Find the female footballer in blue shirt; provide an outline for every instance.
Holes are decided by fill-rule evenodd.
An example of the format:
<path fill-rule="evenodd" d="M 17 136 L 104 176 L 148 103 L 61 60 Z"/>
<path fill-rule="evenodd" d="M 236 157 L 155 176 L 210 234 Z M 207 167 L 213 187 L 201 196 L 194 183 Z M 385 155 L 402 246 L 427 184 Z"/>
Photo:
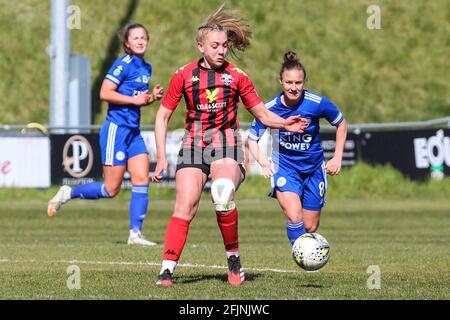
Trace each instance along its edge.
<path fill-rule="evenodd" d="M 57 193 L 49 202 L 47 214 L 52 218 L 63 204 L 72 199 L 76 198 L 89 199 L 112 198 L 119 193 L 124 175 L 127 169 L 131 175 L 132 187 L 132 194 L 129 208 L 130 214 L 130 233 L 127 244 L 155 245 L 155 243 L 147 240 L 142 236 L 141 231 L 148 205 L 149 164 L 148 151 L 139 130 L 141 108 L 163 98 L 163 88 L 158 84 L 154 86 L 152 92 L 148 94 L 149 83 L 152 75 L 152 66 L 143 59 L 149 42 L 149 33 L 143 25 L 136 23 L 130 23 L 124 27 L 120 34 L 120 38 L 125 54 L 116 60 L 108 72 L 102 84 L 100 95 L 101 100 L 108 102 L 108 110 L 105 122 L 100 132 L 100 141 L 104 178 L 104 182 L 94 182 L 73 187 L 62 186 Z"/>
<path fill-rule="evenodd" d="M 299 115 L 310 123 L 303 133 L 295 133 L 282 130 L 271 130 L 273 149 L 271 162 L 266 159 L 259 148 L 258 141 L 264 133 L 267 128 L 255 118 L 250 129 L 248 143 L 249 151 L 256 160 L 262 166 L 263 175 L 267 178 L 271 177 L 272 189 L 269 195 L 277 199 L 288 220 L 286 228 L 289 241 L 293 244 L 298 237 L 307 232 L 312 233 L 318 229 L 321 210 L 324 205 L 327 186 L 326 174 L 333 176 L 339 174 L 341 166 L 348 125 L 339 109 L 327 98 L 305 89 L 306 71 L 295 52 L 290 51 L 285 54 L 280 73 L 280 81 L 282 92 L 265 104 L 269 110 L 284 118 L 295 115 Z M 325 118 L 330 124 L 337 127 L 336 134 L 336 144 L 334 156 L 325 165 L 323 150 L 320 143 L 319 122 L 320 118 Z"/>

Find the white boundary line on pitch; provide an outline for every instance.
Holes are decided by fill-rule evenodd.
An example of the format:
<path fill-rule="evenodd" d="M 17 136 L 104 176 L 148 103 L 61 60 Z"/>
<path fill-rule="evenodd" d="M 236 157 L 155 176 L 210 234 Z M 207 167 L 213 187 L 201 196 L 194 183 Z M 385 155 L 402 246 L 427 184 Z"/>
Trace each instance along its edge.
<path fill-rule="evenodd" d="M 122 262 L 100 261 L 71 260 L 57 260 L 53 261 L 45 260 L 38 260 L 34 259 L 28 260 L 20 260 L 0 259 L 0 263 L 36 263 L 51 264 L 55 263 L 62 264 L 77 264 L 100 265 L 136 265 L 157 266 L 161 266 L 161 263 L 151 262 Z M 215 265 L 192 264 L 188 263 L 181 263 L 177 265 L 177 267 L 196 268 L 219 269 L 226 269 L 229 268 L 225 266 Z M 300 271 L 292 270 L 273 269 L 267 268 L 245 268 L 244 266 L 244 270 L 251 271 L 264 272 L 287 273 L 297 273 Z"/>

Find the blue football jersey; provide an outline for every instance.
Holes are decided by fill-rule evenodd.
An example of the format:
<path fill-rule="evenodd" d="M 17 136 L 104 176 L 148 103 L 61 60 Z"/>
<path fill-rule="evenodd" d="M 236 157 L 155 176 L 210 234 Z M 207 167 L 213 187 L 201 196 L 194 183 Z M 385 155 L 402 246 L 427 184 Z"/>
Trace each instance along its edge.
<path fill-rule="evenodd" d="M 308 90 L 303 90 L 302 97 L 295 108 L 291 108 L 283 104 L 281 100 L 282 93 L 268 101 L 265 105 L 268 109 L 283 118 L 287 118 L 291 116 L 298 115 L 309 120 L 309 124 L 303 133 L 297 133 L 281 130 L 270 129 L 272 139 L 272 160 L 276 168 L 280 165 L 284 166 L 288 166 L 300 172 L 307 173 L 311 172 L 321 165 L 324 160 L 323 150 L 321 146 L 319 119 L 324 118 L 332 125 L 337 127 L 345 118 L 338 108 L 328 99 Z M 255 118 L 250 128 L 249 139 L 258 141 L 264 133 L 267 128 Z"/>
<path fill-rule="evenodd" d="M 137 96 L 148 90 L 150 80 L 152 73 L 152 69 L 151 65 L 143 60 L 139 57 L 134 55 L 125 54 L 114 62 L 112 66 L 109 70 L 105 78 L 117 85 L 117 92 L 129 96 Z M 106 119 L 120 126 L 124 126 L 134 128 L 138 128 L 140 123 L 140 106 L 128 105 L 118 105 L 110 103 Z"/>

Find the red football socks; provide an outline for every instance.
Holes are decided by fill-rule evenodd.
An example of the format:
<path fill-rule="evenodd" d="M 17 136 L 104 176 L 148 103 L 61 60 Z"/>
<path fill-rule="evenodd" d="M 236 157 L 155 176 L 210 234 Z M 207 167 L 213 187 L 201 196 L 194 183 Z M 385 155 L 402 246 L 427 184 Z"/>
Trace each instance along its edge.
<path fill-rule="evenodd" d="M 226 251 L 231 252 L 239 250 L 238 241 L 238 212 L 236 207 L 234 210 L 227 214 L 216 214 L 219 227 L 221 231 Z"/>
<path fill-rule="evenodd" d="M 178 261 L 180 257 L 186 241 L 190 222 L 187 220 L 172 216 L 167 227 L 164 245 L 164 253 L 163 260 L 167 260 Z"/>

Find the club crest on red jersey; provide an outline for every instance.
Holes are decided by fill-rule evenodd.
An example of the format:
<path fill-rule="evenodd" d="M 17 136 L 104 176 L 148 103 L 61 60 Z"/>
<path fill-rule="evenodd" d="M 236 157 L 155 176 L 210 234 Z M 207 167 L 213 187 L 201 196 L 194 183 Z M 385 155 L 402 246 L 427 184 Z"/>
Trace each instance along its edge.
<path fill-rule="evenodd" d="M 220 80 L 224 85 L 229 86 L 230 86 L 233 81 L 234 81 L 233 77 L 229 74 L 222 74 L 220 78 Z"/>

